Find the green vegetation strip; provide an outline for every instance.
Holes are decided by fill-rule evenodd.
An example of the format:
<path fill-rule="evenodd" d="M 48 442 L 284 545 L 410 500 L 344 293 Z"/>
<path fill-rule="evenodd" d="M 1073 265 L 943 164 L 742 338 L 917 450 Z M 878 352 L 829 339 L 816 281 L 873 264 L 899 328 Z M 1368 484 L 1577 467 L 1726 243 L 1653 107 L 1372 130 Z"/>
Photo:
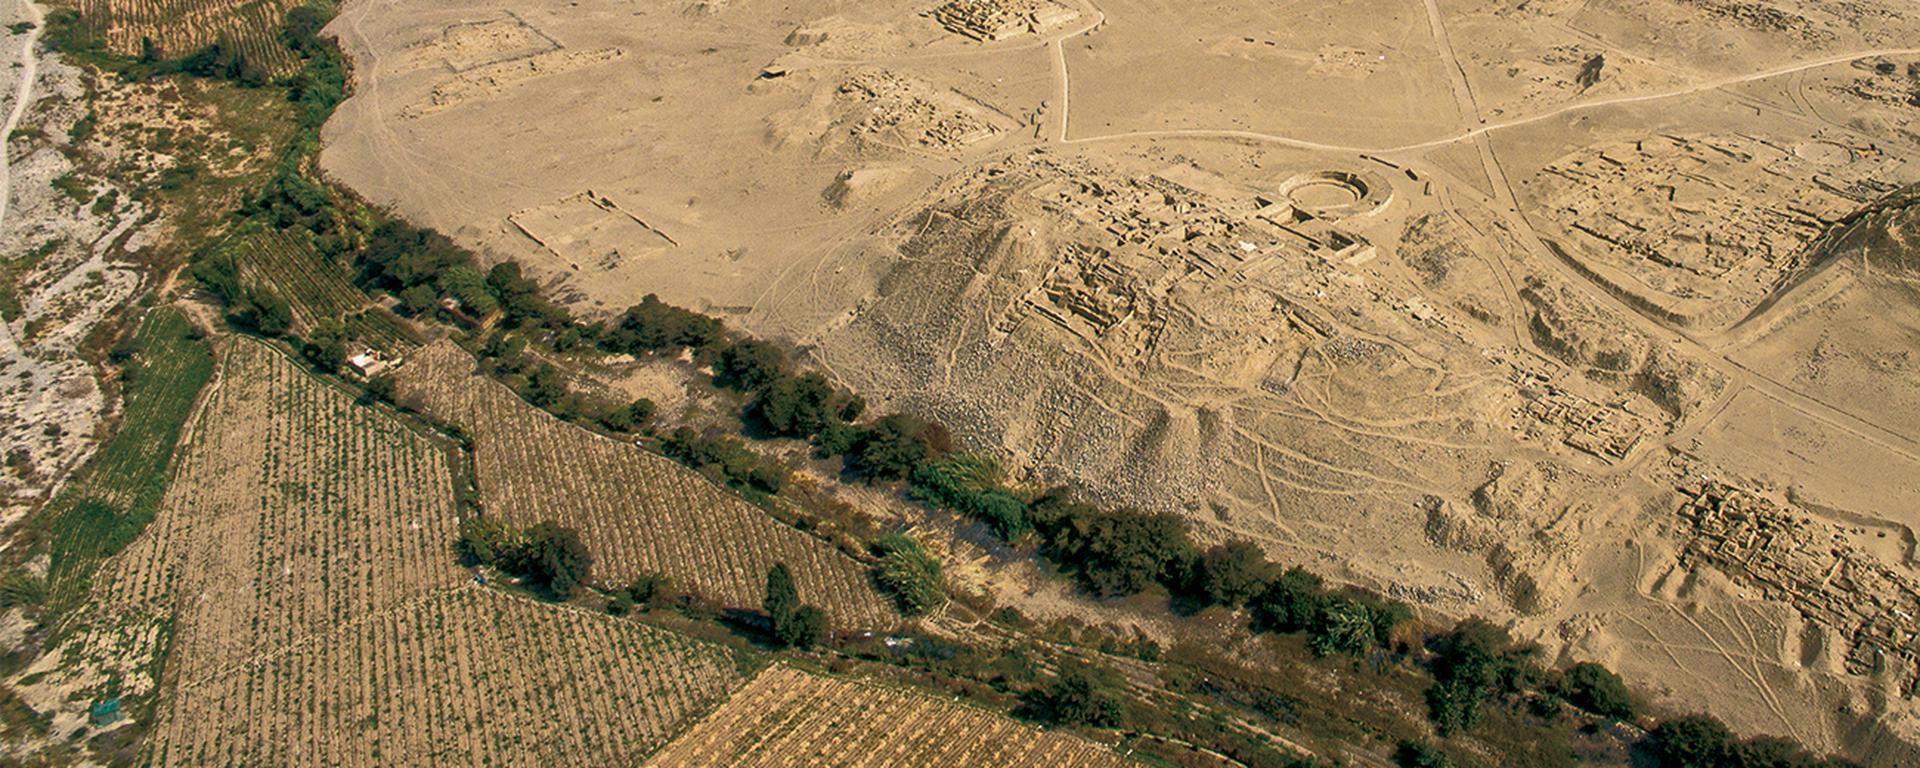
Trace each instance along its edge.
<path fill-rule="evenodd" d="M 100 562 L 125 548 L 155 516 L 169 478 L 173 449 L 200 393 L 214 373 L 215 361 L 210 347 L 184 314 L 169 307 L 152 311 L 129 341 L 115 347 L 110 356 L 120 361 L 125 404 L 122 422 L 77 479 L 31 521 L 27 534 L 46 543 L 49 556 L 50 607 L 57 612 L 83 599 Z"/>

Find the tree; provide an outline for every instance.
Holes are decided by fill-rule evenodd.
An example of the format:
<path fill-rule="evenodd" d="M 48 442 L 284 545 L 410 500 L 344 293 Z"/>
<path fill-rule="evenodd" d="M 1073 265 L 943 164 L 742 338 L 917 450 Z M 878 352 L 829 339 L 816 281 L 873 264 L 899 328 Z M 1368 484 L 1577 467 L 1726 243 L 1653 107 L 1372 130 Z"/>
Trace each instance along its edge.
<path fill-rule="evenodd" d="M 498 301 L 488 289 L 486 277 L 470 265 L 458 264 L 441 271 L 435 281 L 441 292 L 456 299 L 467 313 L 475 317 L 483 317 L 492 313 L 500 307 Z"/>
<path fill-rule="evenodd" d="M 1255 625 L 1260 631 L 1293 632 L 1305 630 L 1318 612 L 1325 585 L 1317 575 L 1296 566 L 1287 570 L 1278 578 L 1269 583 L 1253 603 Z"/>
<path fill-rule="evenodd" d="M 661 302 L 655 294 L 647 294 L 638 305 L 628 308 L 617 325 L 606 334 L 604 343 L 610 350 L 637 354 L 677 347 L 702 348 L 720 339 L 724 330 L 718 320 Z"/>
<path fill-rule="evenodd" d="M 547 521 L 536 524 L 528 529 L 519 559 L 525 573 L 530 580 L 544 585 L 555 595 L 563 599 L 570 598 L 576 587 L 589 580 L 593 559 L 575 530 Z"/>
<path fill-rule="evenodd" d="M 1113 727 L 1119 725 L 1122 713 L 1118 698 L 1101 686 L 1089 671 L 1074 666 L 1062 671 L 1059 676 L 1035 696 L 1034 707 L 1042 718 L 1053 724 L 1074 726 Z"/>
<path fill-rule="evenodd" d="M 1581 662 L 1568 669 L 1560 685 L 1562 695 L 1572 704 L 1591 713 L 1616 720 L 1631 721 L 1635 715 L 1634 707 L 1629 693 L 1624 683 L 1618 676 L 1601 665 L 1589 662 Z"/>
<path fill-rule="evenodd" d="M 646 398 L 639 398 L 627 405 L 615 408 L 601 418 L 601 423 L 608 428 L 620 432 L 635 432 L 648 423 L 654 414 L 656 407 L 652 401 Z"/>
<path fill-rule="evenodd" d="M 1076 565 L 1082 582 L 1098 595 L 1115 596 L 1135 594 L 1157 584 L 1177 584 L 1185 580 L 1197 557 L 1183 521 L 1170 513 L 1149 514 L 1127 511 L 1104 513 L 1084 523 L 1083 532 L 1072 551 L 1064 553 L 1068 561 Z"/>
<path fill-rule="evenodd" d="M 318 34 L 326 23 L 326 17 L 317 9 L 308 5 L 299 5 L 288 11 L 283 27 L 283 36 L 288 46 L 297 52 L 309 53 L 319 48 Z"/>
<path fill-rule="evenodd" d="M 777 563 L 768 572 L 766 583 L 766 593 L 763 599 L 763 610 L 777 626 L 784 617 L 789 617 L 798 610 L 800 603 L 790 570 L 784 563 Z"/>
<path fill-rule="evenodd" d="M 394 402 L 395 380 L 390 374 L 383 373 L 369 378 L 365 384 L 365 395 L 375 401 L 382 402 Z"/>
<path fill-rule="evenodd" d="M 327 372 L 337 372 L 346 362 L 347 331 L 338 319 L 326 318 L 317 323 L 301 347 L 302 354 L 318 367 Z"/>
<path fill-rule="evenodd" d="M 824 639 L 828 627 L 825 613 L 815 606 L 801 603 L 790 571 L 784 563 L 777 563 L 768 573 L 763 608 L 771 620 L 773 641 L 782 646 L 803 649 L 811 647 Z"/>
<path fill-rule="evenodd" d="M 784 356 L 778 348 L 769 343 L 753 339 L 745 339 L 726 345 L 718 354 L 715 366 L 715 380 L 718 385 L 746 392 L 754 392 L 773 383 L 783 376 L 786 364 Z"/>
<path fill-rule="evenodd" d="M 293 317 L 289 303 L 277 294 L 269 290 L 257 288 L 242 288 L 239 297 L 230 306 L 230 318 L 242 327 L 250 328 L 265 336 L 276 337 L 284 334 L 292 327 Z"/>
<path fill-rule="evenodd" d="M 762 461 L 755 464 L 748 470 L 746 479 L 749 486 L 769 494 L 776 494 L 780 492 L 791 473 L 787 468 L 773 461 Z"/>
<path fill-rule="evenodd" d="M 471 565 L 493 566 L 506 564 L 516 556 L 522 545 L 519 533 L 500 521 L 475 516 L 461 520 L 458 548 L 463 558 Z"/>
<path fill-rule="evenodd" d="M 1197 576 L 1197 585 L 1202 597 L 1209 603 L 1230 606 L 1237 606 L 1253 598 L 1264 588 L 1273 568 L 1258 546 L 1244 540 L 1235 540 L 1210 548 L 1201 558 Z"/>
<path fill-rule="evenodd" d="M 913 416 L 894 414 L 882 418 L 861 432 L 854 444 L 850 463 L 855 471 L 871 478 L 892 479 L 904 477 L 934 453 L 934 426 Z"/>
<path fill-rule="evenodd" d="M 1605 59 L 1603 54 L 1597 53 L 1583 63 L 1582 67 L 1576 78 L 1576 83 L 1584 90 L 1592 87 L 1600 81 L 1605 65 Z"/>
<path fill-rule="evenodd" d="M 549 408 L 559 403 L 569 393 L 564 379 L 558 370 L 549 365 L 541 364 L 529 375 L 524 393 L 525 398 L 533 405 L 544 408 Z"/>
<path fill-rule="evenodd" d="M 835 407 L 839 395 L 825 379 L 816 373 L 808 373 L 798 376 L 781 376 L 762 388 L 747 408 L 747 416 L 765 430 L 777 436 L 808 437 L 821 431 L 838 418 Z"/>
<path fill-rule="evenodd" d="M 799 606 L 788 621 L 775 627 L 776 637 L 780 644 L 787 647 L 805 650 L 823 642 L 826 636 L 827 622 L 824 612 L 816 606 L 808 604 Z"/>
<path fill-rule="evenodd" d="M 417 316 L 432 312 L 437 307 L 439 296 L 430 286 L 422 284 L 411 286 L 401 291 L 398 297 L 410 315 Z"/>
<path fill-rule="evenodd" d="M 1401 768 L 1451 768 L 1451 762 L 1441 750 L 1427 743 L 1403 739 L 1399 744 L 1395 754 L 1395 764 Z"/>
<path fill-rule="evenodd" d="M 1662 722 L 1650 734 L 1654 751 L 1662 768 L 1719 768 L 1734 764 L 1733 737 L 1729 729 L 1718 720 L 1706 715 L 1689 715 Z"/>

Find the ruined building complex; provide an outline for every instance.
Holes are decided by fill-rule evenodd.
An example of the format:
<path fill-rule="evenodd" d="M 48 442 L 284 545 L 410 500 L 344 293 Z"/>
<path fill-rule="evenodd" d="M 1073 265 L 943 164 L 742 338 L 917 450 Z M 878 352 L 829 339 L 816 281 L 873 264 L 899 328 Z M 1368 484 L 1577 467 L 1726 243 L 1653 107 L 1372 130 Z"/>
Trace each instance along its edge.
<path fill-rule="evenodd" d="M 1053 28 L 1078 18 L 1079 13 L 1070 8 L 1044 0 L 951 0 L 929 11 L 927 15 L 953 33 L 981 41 L 996 41 Z"/>
<path fill-rule="evenodd" d="M 1692 531 L 1682 555 L 1683 564 L 1713 566 L 1762 591 L 1767 598 L 1790 603 L 1812 622 L 1840 636 L 1846 644 L 1845 667 L 1850 674 L 1885 675 L 1896 681 L 1903 696 L 1914 697 L 1920 680 L 1920 585 L 1849 542 L 1837 527 L 1792 512 L 1771 501 L 1721 483 L 1709 482 L 1680 489 L 1688 498 L 1678 513 Z"/>

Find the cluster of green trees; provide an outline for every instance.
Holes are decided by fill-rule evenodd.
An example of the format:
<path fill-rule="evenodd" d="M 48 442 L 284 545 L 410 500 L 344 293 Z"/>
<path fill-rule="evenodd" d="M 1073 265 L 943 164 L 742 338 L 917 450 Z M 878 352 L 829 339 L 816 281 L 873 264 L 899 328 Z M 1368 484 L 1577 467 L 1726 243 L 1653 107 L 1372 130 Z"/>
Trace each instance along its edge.
<path fill-rule="evenodd" d="M 1529 702 L 1538 714 L 1553 715 L 1563 702 L 1605 719 L 1632 723 L 1639 714 L 1625 683 L 1605 666 L 1589 662 L 1578 663 L 1561 672 L 1540 666 L 1538 647 L 1514 642 L 1501 628 L 1477 617 L 1460 623 L 1449 632 L 1429 640 L 1428 646 L 1435 656 L 1432 665 L 1434 680 L 1426 695 L 1431 721 L 1443 736 L 1470 730 L 1482 720 L 1482 708 L 1488 701 Z"/>
<path fill-rule="evenodd" d="M 770 622 L 771 637 L 779 646 L 800 649 L 811 648 L 825 639 L 828 626 L 825 612 L 815 605 L 803 603 L 799 597 L 790 571 L 785 563 L 778 563 L 768 571 L 763 608 Z"/>
<path fill-rule="evenodd" d="M 1494 697 L 1512 698 L 1520 696 L 1537 687 L 1534 679 L 1536 648 L 1514 644 L 1503 630 L 1483 620 L 1473 619 L 1462 623 L 1446 634 L 1428 643 L 1435 656 L 1432 668 L 1435 680 L 1426 693 L 1430 717 L 1442 737 L 1464 732 L 1476 726 L 1483 718 L 1483 703 Z"/>
<path fill-rule="evenodd" d="M 1251 606 L 1256 631 L 1307 633 L 1310 647 L 1318 654 L 1359 654 L 1389 643 L 1392 630 L 1412 617 L 1407 606 L 1358 591 L 1329 589 L 1317 577 L 1297 567 L 1282 571 L 1251 543 L 1237 540 L 1202 551 L 1193 541 L 1186 521 L 1173 514 L 1110 509 L 1074 501 L 1066 492 L 1050 492 L 1031 499 L 1005 484 L 1000 470 L 990 459 L 966 454 L 946 454 L 923 459 L 908 473 L 908 489 L 914 498 L 979 519 L 1010 543 L 1035 538 L 1045 558 L 1077 579 L 1092 594 L 1109 597 L 1133 595 L 1158 587 L 1177 599 L 1202 605 Z"/>
<path fill-rule="evenodd" d="M 268 85 L 271 79 L 265 68 L 247 56 L 241 47 L 229 40 L 221 39 L 183 55 L 168 56 L 159 43 L 150 37 L 142 37 L 138 55 L 130 60 L 117 59 L 106 54 L 106 41 L 101 29 L 87 22 L 76 9 L 60 8 L 47 14 L 47 40 L 57 50 L 70 54 L 82 54 L 102 65 L 111 65 L 123 76 L 137 81 L 178 74 L 229 81 L 251 88 Z M 320 15 L 316 9 L 304 9 L 298 18 L 305 20 Z M 305 39 L 316 41 L 317 27 Z M 291 27 L 283 24 L 283 39 L 288 39 L 286 33 Z"/>
<path fill-rule="evenodd" d="M 228 320 L 237 326 L 271 337 L 283 336 L 291 329 L 294 317 L 288 301 L 267 287 L 249 283 L 242 278 L 237 255 L 230 249 L 215 249 L 195 261 L 189 272 L 200 285 L 221 300 L 226 309 Z"/>
<path fill-rule="evenodd" d="M 1068 665 L 1049 683 L 1030 692 L 1025 697 L 1022 715 L 1055 725 L 1107 728 L 1120 726 L 1124 710 L 1115 685 L 1105 671 L 1077 665 Z"/>
<path fill-rule="evenodd" d="M 613 326 L 588 326 L 582 334 L 610 353 L 677 356 L 685 352 L 712 367 L 715 385 L 748 395 L 742 415 L 746 425 L 764 436 L 811 440 L 820 455 L 844 457 L 849 474 L 872 479 L 902 479 L 921 463 L 950 449 L 951 438 L 940 425 L 904 414 L 889 414 L 865 424 L 857 423 L 865 412 L 865 400 L 836 388 L 817 372 L 799 372 L 788 356 L 775 345 L 730 331 L 719 320 L 667 304 L 651 293 L 628 309 Z"/>
<path fill-rule="evenodd" d="M 624 588 L 618 590 L 611 594 L 605 608 L 610 615 L 620 616 L 637 611 L 644 612 L 652 608 L 668 594 L 668 586 L 664 578 L 651 574 L 642 574 Z"/>
<path fill-rule="evenodd" d="M 1770 737 L 1737 739 L 1720 720 L 1704 715 L 1690 715 L 1662 721 L 1650 734 L 1651 750 L 1662 768 L 1858 768 L 1857 764 L 1842 759 L 1816 756 L 1790 740 Z"/>
<path fill-rule="evenodd" d="M 491 333 L 477 351 L 481 371 L 506 385 L 531 404 L 567 421 L 593 424 L 610 431 L 629 434 L 644 432 L 650 425 L 657 408 L 651 400 L 640 398 L 624 403 L 574 391 L 560 370 L 528 353 L 526 338 L 521 334 L 503 330 Z"/>
<path fill-rule="evenodd" d="M 150 66 L 153 75 L 183 73 L 199 77 L 229 81 L 251 88 L 261 87 L 269 82 L 268 72 L 258 63 L 248 58 L 241 47 L 229 41 L 219 40 L 178 59 L 163 60 L 157 47 L 151 38 L 142 38 L 139 62 Z"/>
<path fill-rule="evenodd" d="M 679 427 L 661 442 L 661 450 L 667 456 L 683 463 L 720 484 L 772 494 L 779 494 L 789 473 L 788 469 L 778 461 L 763 457 L 748 448 L 741 438 L 723 434 L 703 434 L 686 427 Z"/>
<path fill-rule="evenodd" d="M 570 599 L 578 589 L 590 580 L 593 559 L 575 529 L 544 521 L 522 530 L 495 519 L 475 516 L 462 520 L 458 548 L 468 565 L 491 567 L 523 578 L 529 585 L 546 590 L 551 597 L 562 600 Z"/>

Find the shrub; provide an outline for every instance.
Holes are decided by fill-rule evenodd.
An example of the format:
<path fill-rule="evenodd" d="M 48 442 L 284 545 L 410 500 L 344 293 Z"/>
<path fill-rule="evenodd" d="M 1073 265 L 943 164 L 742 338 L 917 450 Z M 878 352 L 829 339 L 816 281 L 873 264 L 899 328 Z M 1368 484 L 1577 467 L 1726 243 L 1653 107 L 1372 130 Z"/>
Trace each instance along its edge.
<path fill-rule="evenodd" d="M 871 426 L 861 431 L 851 448 L 850 465 L 855 472 L 877 479 L 896 479 L 906 477 L 914 468 L 934 455 L 939 441 L 936 437 L 937 429 L 925 421 L 911 416 L 896 414 L 880 418 Z"/>
<path fill-rule="evenodd" d="M 1565 674 L 1560 686 L 1561 693 L 1568 702 L 1591 713 L 1616 720 L 1629 721 L 1635 717 L 1634 707 L 1629 692 L 1621 679 L 1603 666 L 1588 661 L 1573 665 Z"/>
<path fill-rule="evenodd" d="M 909 491 L 912 497 L 986 521 L 1001 539 L 1011 541 L 1032 530 L 1025 503 L 1002 486 L 1000 469 L 991 459 L 965 454 L 954 454 L 918 464 L 909 474 Z"/>
<path fill-rule="evenodd" d="M 927 613 L 945 604 L 947 597 L 943 587 L 941 563 L 924 550 L 918 542 L 902 534 L 895 533 L 881 538 L 875 546 L 882 558 L 875 575 L 880 584 L 896 601 L 905 615 L 915 616 Z"/>
<path fill-rule="evenodd" d="M 1067 668 L 1047 686 L 1031 697 L 1031 708 L 1042 720 L 1057 725 L 1103 727 L 1114 727 L 1120 724 L 1122 713 L 1118 698 L 1101 684 L 1089 671 L 1078 668 Z"/>
<path fill-rule="evenodd" d="M 1225 544 L 1212 547 L 1201 558 L 1196 579 L 1201 597 L 1209 603 L 1230 606 L 1239 605 L 1255 597 L 1266 585 L 1273 569 L 1258 546 L 1243 540 L 1235 540 Z"/>
<path fill-rule="evenodd" d="M 1482 716 L 1480 705 L 1482 692 L 1462 683 L 1454 682 L 1437 682 L 1429 687 L 1425 694 L 1430 719 L 1439 734 L 1444 738 L 1470 730 L 1479 723 Z"/>
<path fill-rule="evenodd" d="M 661 577 L 651 574 L 641 574 L 623 590 L 622 595 L 643 609 L 650 607 L 657 598 L 664 592 L 665 582 Z"/>
<path fill-rule="evenodd" d="M 533 582 L 544 585 L 556 596 L 565 599 L 571 597 L 576 587 L 589 580 L 593 559 L 574 529 L 560 526 L 551 522 L 540 522 L 528 529 L 521 549 L 516 559 L 520 564 L 519 570 Z"/>
<path fill-rule="evenodd" d="M 1451 762 L 1439 749 L 1423 742 L 1404 740 L 1399 743 L 1395 756 L 1395 764 L 1401 768 L 1451 768 Z"/>
<path fill-rule="evenodd" d="M 1719 768 L 1733 763 L 1733 737 L 1729 729 L 1717 719 L 1703 715 L 1689 715 L 1665 721 L 1656 727 L 1650 734 L 1653 749 L 1662 768 Z"/>
<path fill-rule="evenodd" d="M 1368 605 L 1349 597 L 1335 595 L 1322 600 L 1309 628 L 1308 647 L 1317 657 L 1336 654 L 1359 655 L 1373 647 L 1375 636 L 1372 610 Z"/>

